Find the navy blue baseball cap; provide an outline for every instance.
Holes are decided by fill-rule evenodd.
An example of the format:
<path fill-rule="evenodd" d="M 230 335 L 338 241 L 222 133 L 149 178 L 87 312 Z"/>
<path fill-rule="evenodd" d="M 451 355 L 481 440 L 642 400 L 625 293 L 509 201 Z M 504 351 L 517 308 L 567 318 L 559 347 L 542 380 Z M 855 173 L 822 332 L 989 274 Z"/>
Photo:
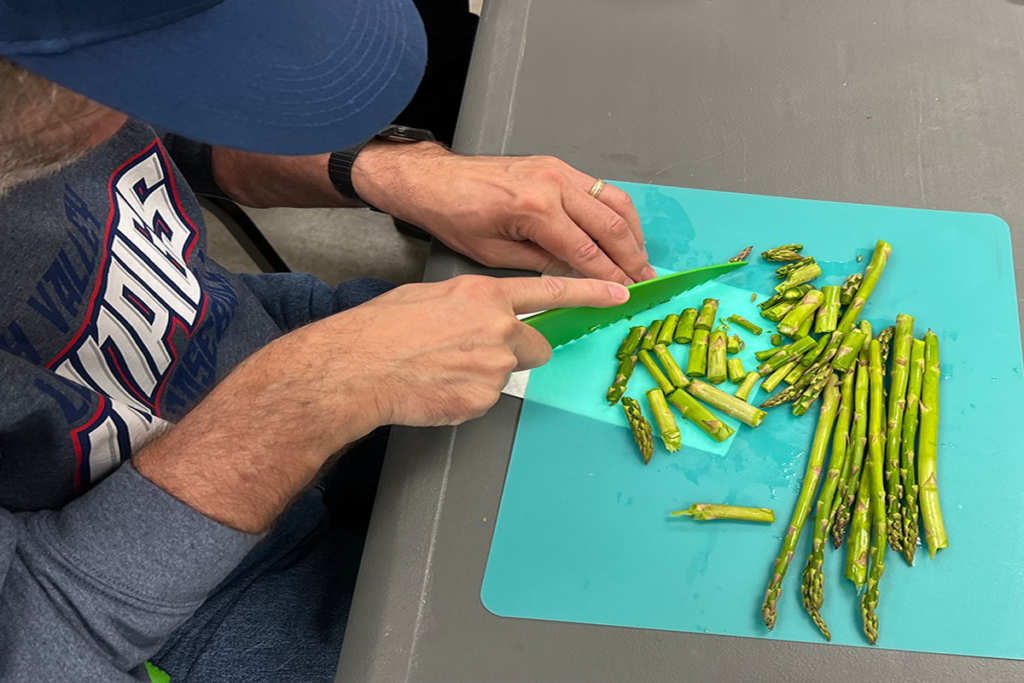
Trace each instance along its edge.
<path fill-rule="evenodd" d="M 410 0 L 0 0 L 0 55 L 85 96 L 161 128 L 214 144 L 274 154 L 312 154 L 343 148 L 372 136 L 401 112 L 416 90 L 426 63 L 426 40 L 419 14 Z"/>

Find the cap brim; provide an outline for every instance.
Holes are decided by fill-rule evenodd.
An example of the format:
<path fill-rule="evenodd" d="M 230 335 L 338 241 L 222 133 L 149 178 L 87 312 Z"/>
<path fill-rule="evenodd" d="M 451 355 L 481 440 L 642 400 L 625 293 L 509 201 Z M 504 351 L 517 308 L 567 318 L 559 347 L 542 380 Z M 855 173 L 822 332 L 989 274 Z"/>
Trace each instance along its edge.
<path fill-rule="evenodd" d="M 368 138 L 393 120 L 413 96 L 426 64 L 426 41 L 419 15 L 410 0 L 307 0 L 301 3 L 278 0 L 227 0 L 215 7 L 164 27 L 52 55 L 11 55 L 12 60 L 83 95 L 155 125 L 195 139 L 229 147 L 276 154 L 313 154 L 342 148 Z"/>

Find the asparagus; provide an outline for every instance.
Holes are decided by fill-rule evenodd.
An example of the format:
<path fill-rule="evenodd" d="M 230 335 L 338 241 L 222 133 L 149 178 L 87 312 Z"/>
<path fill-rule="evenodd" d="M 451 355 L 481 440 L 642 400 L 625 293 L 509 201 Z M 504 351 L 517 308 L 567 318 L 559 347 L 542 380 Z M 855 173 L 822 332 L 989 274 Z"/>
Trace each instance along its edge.
<path fill-rule="evenodd" d="M 813 257 L 805 257 L 793 262 L 789 263 L 776 269 L 776 274 L 779 279 L 784 279 L 792 272 L 802 267 L 817 263 Z"/>
<path fill-rule="evenodd" d="M 725 381 L 727 377 L 727 369 L 726 365 L 727 355 L 727 348 L 726 333 L 720 328 L 710 332 L 706 370 L 707 380 L 712 383 L 719 384 Z"/>
<path fill-rule="evenodd" d="M 693 380 L 686 390 L 692 396 L 736 419 L 751 427 L 756 427 L 760 425 L 766 416 L 765 412 L 738 398 L 699 380 Z"/>
<path fill-rule="evenodd" d="M 814 364 L 820 357 L 831 340 L 831 335 L 824 335 L 819 338 L 814 348 L 807 352 L 801 360 L 800 365 L 807 368 Z"/>
<path fill-rule="evenodd" d="M 855 273 L 848 276 L 841 288 L 840 299 L 840 304 L 845 307 L 851 303 L 859 288 L 864 277 L 863 273 Z"/>
<path fill-rule="evenodd" d="M 753 247 L 752 245 L 744 249 L 738 254 L 732 258 L 728 259 L 727 263 L 737 262 L 746 260 L 749 256 L 752 251 Z"/>
<path fill-rule="evenodd" d="M 739 384 L 744 378 L 746 374 L 741 358 L 730 358 L 727 362 L 728 380 L 734 384 Z"/>
<path fill-rule="evenodd" d="M 780 366 L 766 378 L 762 385 L 765 392 L 770 393 L 774 390 L 783 379 L 798 366 L 798 360 L 792 360 Z"/>
<path fill-rule="evenodd" d="M 705 298 L 694 326 L 697 329 L 702 329 L 710 331 L 714 327 L 714 323 L 717 316 L 717 311 L 719 303 L 718 300 L 711 298 Z"/>
<path fill-rule="evenodd" d="M 642 338 L 646 331 L 646 327 L 642 326 L 631 327 L 627 336 L 621 344 L 616 356 L 619 360 L 635 354 L 640 344 Z"/>
<path fill-rule="evenodd" d="M 888 419 L 886 435 L 886 457 L 884 470 L 887 498 L 887 529 L 890 547 L 900 553 L 903 549 L 902 507 L 903 491 L 900 468 L 902 427 L 909 373 L 910 352 L 912 348 L 914 317 L 900 313 L 897 318 L 890 383 L 890 390 L 888 406 Z"/>
<path fill-rule="evenodd" d="M 743 317 L 737 314 L 733 314 L 726 319 L 728 322 L 736 324 L 755 335 L 759 335 L 763 333 L 763 329 L 757 325 Z"/>
<path fill-rule="evenodd" d="M 688 516 L 698 521 L 729 520 L 736 520 L 771 523 L 775 521 L 774 512 L 767 508 L 757 508 L 701 503 L 694 503 L 688 509 L 674 511 L 670 513 L 672 517 Z"/>
<path fill-rule="evenodd" d="M 837 331 L 832 333 L 829 343 L 818 360 L 806 371 L 800 382 L 791 387 L 797 390 L 797 397 L 794 404 L 793 413 L 798 416 L 806 413 L 820 394 L 829 378 L 833 373 L 830 363 L 837 352 L 843 335 Z"/>
<path fill-rule="evenodd" d="M 809 291 L 814 287 L 809 284 L 804 284 L 781 293 L 777 293 L 759 305 L 762 310 L 767 309 L 781 302 L 785 301 L 800 300 Z"/>
<path fill-rule="evenodd" d="M 778 348 L 770 348 L 764 350 L 755 352 L 755 358 L 759 361 L 764 361 L 770 358 L 776 354 L 780 349 Z"/>
<path fill-rule="evenodd" d="M 851 371 L 849 375 L 856 374 L 854 400 L 854 410 L 852 418 L 851 435 L 840 491 L 834 501 L 832 515 L 834 519 L 832 530 L 833 546 L 838 549 L 850 520 L 851 508 L 857 495 L 864 454 L 867 442 L 868 399 L 870 385 L 868 347 L 863 345 L 859 354 L 855 373 Z M 870 339 L 872 331 L 870 323 L 866 321 L 861 321 L 861 329 L 866 339 Z M 864 544 L 864 552 L 867 553 L 867 540 Z"/>
<path fill-rule="evenodd" d="M 760 316 L 774 322 L 779 322 L 791 311 L 798 305 L 799 300 L 785 300 L 761 312 Z"/>
<path fill-rule="evenodd" d="M 692 339 L 694 331 L 694 325 L 699 312 L 696 308 L 686 308 L 680 314 L 674 337 L 674 342 L 682 344 L 690 343 Z"/>
<path fill-rule="evenodd" d="M 816 345 L 816 341 L 809 337 L 807 337 L 796 341 L 789 345 L 779 348 L 774 355 L 757 367 L 758 372 L 763 375 L 769 374 L 781 366 L 792 361 L 799 361 L 804 353 L 805 353 Z"/>
<path fill-rule="evenodd" d="M 648 351 L 651 351 L 657 340 L 657 337 L 663 324 L 663 320 L 657 319 L 652 322 L 648 329 L 648 330 L 641 343 L 641 349 Z"/>
<path fill-rule="evenodd" d="M 658 387 L 645 392 L 653 415 L 658 426 L 661 437 L 665 447 L 670 452 L 678 451 L 682 446 L 681 435 L 675 419 L 670 410 L 664 393 Z"/>
<path fill-rule="evenodd" d="M 845 569 L 845 575 L 859 590 L 864 586 L 867 580 L 868 555 L 870 544 L 872 515 L 870 504 L 870 494 L 871 480 L 869 468 L 865 467 L 859 477 L 854 481 L 856 493 L 848 543 L 848 550 Z"/>
<path fill-rule="evenodd" d="M 785 535 L 780 553 L 775 562 L 772 576 L 767 587 L 765 599 L 762 608 L 762 615 L 768 630 L 772 630 L 775 624 L 777 615 L 777 602 L 781 593 L 783 581 L 792 558 L 803 527 L 807 519 L 820 478 L 823 463 L 838 405 L 838 393 L 835 389 L 836 379 L 834 375 L 829 381 L 812 445 L 806 472 L 791 522 Z"/>
<path fill-rule="evenodd" d="M 845 373 L 853 366 L 854 362 L 858 357 L 865 341 L 869 337 L 857 328 L 851 330 L 844 336 L 840 346 L 832 362 L 833 369 Z"/>
<path fill-rule="evenodd" d="M 824 296 L 822 290 L 811 290 L 804 297 L 797 306 L 788 313 L 786 315 L 778 325 L 778 329 L 781 334 L 794 338 L 796 332 L 805 321 L 810 318 L 822 303 Z"/>
<path fill-rule="evenodd" d="M 614 405 L 623 396 L 630 378 L 632 374 L 638 358 L 635 354 L 621 359 L 613 382 L 609 388 L 606 397 L 610 405 Z"/>
<path fill-rule="evenodd" d="M 834 331 L 838 324 L 838 317 L 840 305 L 841 289 L 839 286 L 824 286 L 820 289 L 823 295 L 823 300 L 820 308 L 818 309 L 815 326 L 815 332 L 820 334 Z"/>
<path fill-rule="evenodd" d="M 793 339 L 799 339 L 810 336 L 814 322 L 813 315 L 806 318 L 797 330 L 792 336 Z"/>
<path fill-rule="evenodd" d="M 673 344 L 674 336 L 679 320 L 679 316 L 675 314 L 669 314 L 664 320 L 662 325 L 658 333 L 655 343 L 662 344 L 667 346 Z"/>
<path fill-rule="evenodd" d="M 722 442 L 734 434 L 734 430 L 727 424 L 719 418 L 685 390 L 677 390 L 668 396 L 668 400 L 680 410 L 681 414 L 718 442 Z"/>
<path fill-rule="evenodd" d="M 904 504 L 902 517 L 903 529 L 903 554 L 909 565 L 913 565 L 919 533 L 918 528 L 918 487 L 915 468 L 915 443 L 917 435 L 920 399 L 925 368 L 925 341 L 915 339 L 912 343 L 910 362 L 910 372 L 901 439 L 901 474 L 904 492 Z"/>
<path fill-rule="evenodd" d="M 929 329 L 924 339 L 925 345 L 925 367 L 919 407 L 920 415 L 920 429 L 918 463 L 918 477 L 920 508 L 925 530 L 925 540 L 928 546 L 930 558 L 934 558 L 937 548 L 948 548 L 948 541 L 941 513 L 938 494 L 936 474 L 938 428 L 939 424 L 939 398 L 940 366 L 938 337 Z"/>
<path fill-rule="evenodd" d="M 734 334 L 727 338 L 727 352 L 730 354 L 736 354 L 746 348 L 746 344 L 738 335 Z"/>
<path fill-rule="evenodd" d="M 675 387 L 655 361 L 648 351 L 644 350 L 640 350 L 637 355 L 639 360 L 649 373 L 663 392 L 669 393 L 675 390 Z"/>
<path fill-rule="evenodd" d="M 810 282 L 822 274 L 822 271 L 819 265 L 815 263 L 811 263 L 790 271 L 786 276 L 785 280 L 774 289 L 778 292 L 782 292 L 793 287 Z"/>
<path fill-rule="evenodd" d="M 800 244 L 787 244 L 767 250 L 761 253 L 762 258 L 767 261 L 784 262 L 798 261 L 802 258 L 797 252 L 801 251 L 804 247 Z"/>
<path fill-rule="evenodd" d="M 752 371 L 747 373 L 742 382 L 734 394 L 735 397 L 748 402 L 750 393 L 752 391 L 760 377 L 759 373 Z"/>
<path fill-rule="evenodd" d="M 788 385 L 792 385 L 799 381 L 807 369 L 799 362 L 783 379 Z"/>
<path fill-rule="evenodd" d="M 622 406 L 634 438 L 641 453 L 645 464 L 648 464 L 653 454 L 652 428 L 650 424 L 643 415 L 639 403 L 627 396 L 622 398 Z"/>
<path fill-rule="evenodd" d="M 776 333 L 772 335 L 769 339 L 770 343 L 774 346 L 777 347 L 782 345 L 782 336 Z"/>
<path fill-rule="evenodd" d="M 891 345 L 896 330 L 895 326 L 890 326 L 880 331 L 876 338 L 879 342 L 881 351 L 880 350 L 883 367 L 887 365 L 890 353 Z"/>
<path fill-rule="evenodd" d="M 856 325 L 857 320 L 867 301 L 874 289 L 887 263 L 891 250 L 891 246 L 880 239 L 876 245 L 872 258 L 864 273 L 862 282 L 846 310 L 837 328 L 845 334 Z"/>
<path fill-rule="evenodd" d="M 691 377 L 704 377 L 707 368 L 708 356 L 709 331 L 702 329 L 695 329 L 690 346 L 686 374 Z"/>
<path fill-rule="evenodd" d="M 827 640 L 831 639 L 829 631 L 819 612 L 823 603 L 823 592 L 824 576 L 823 571 L 824 551 L 831 525 L 830 513 L 833 500 L 839 485 L 848 447 L 854 388 L 854 375 L 850 373 L 843 379 L 840 403 L 835 423 L 835 431 L 832 438 L 832 448 L 825 480 L 817 501 L 813 531 L 812 548 L 806 564 L 802 579 L 802 598 L 804 607 Z M 831 390 L 836 391 L 834 383 Z"/>
<path fill-rule="evenodd" d="M 870 385 L 868 439 L 869 449 L 869 459 L 867 467 L 870 477 L 870 503 L 874 530 L 871 543 L 871 559 L 866 589 L 861 597 L 861 611 L 864 633 L 871 644 L 876 644 L 878 633 L 878 619 L 875 613 L 879 598 L 879 584 L 884 571 L 887 531 L 887 519 L 883 473 L 884 469 L 885 406 L 883 400 L 884 373 L 879 342 L 872 340 L 869 349 L 869 363 Z"/>
<path fill-rule="evenodd" d="M 674 388 L 684 388 L 689 384 L 689 380 L 678 365 L 666 346 L 662 344 L 656 344 L 654 347 L 654 353 L 658 361 L 663 368 L 669 381 Z"/>

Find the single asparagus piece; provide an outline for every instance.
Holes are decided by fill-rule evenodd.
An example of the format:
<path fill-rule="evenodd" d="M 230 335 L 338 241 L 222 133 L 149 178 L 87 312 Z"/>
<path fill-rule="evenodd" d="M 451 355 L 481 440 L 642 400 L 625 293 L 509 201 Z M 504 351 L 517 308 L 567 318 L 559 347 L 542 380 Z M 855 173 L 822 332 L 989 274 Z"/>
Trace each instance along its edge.
<path fill-rule="evenodd" d="M 747 259 L 752 251 L 753 247 L 752 245 L 744 249 L 738 254 L 732 258 L 728 259 L 727 263 L 743 261 Z"/>
<path fill-rule="evenodd" d="M 791 271 L 786 275 L 786 279 L 774 288 L 778 292 L 782 292 L 793 287 L 810 282 L 822 274 L 822 271 L 819 265 L 815 263 L 811 263 L 795 269 Z"/>
<path fill-rule="evenodd" d="M 781 293 L 777 293 L 759 305 L 762 310 L 767 309 L 783 301 L 799 301 L 809 291 L 815 287 L 809 284 L 804 284 Z"/>
<path fill-rule="evenodd" d="M 745 377 L 746 373 L 740 358 L 731 358 L 727 360 L 727 369 L 730 383 L 739 384 Z"/>
<path fill-rule="evenodd" d="M 635 354 L 639 347 L 642 338 L 646 331 L 646 327 L 642 326 L 631 327 L 627 336 L 621 344 L 616 356 L 619 360 Z"/>
<path fill-rule="evenodd" d="M 808 351 L 816 345 L 816 341 L 810 337 L 806 337 L 792 343 L 792 344 L 779 348 L 775 354 L 756 368 L 760 374 L 766 375 L 772 372 L 781 366 L 792 361 L 799 361 L 804 353 Z"/>
<path fill-rule="evenodd" d="M 675 387 L 662 370 L 648 351 L 641 349 L 638 353 L 638 359 L 652 377 L 662 391 L 667 393 L 674 391 Z"/>
<path fill-rule="evenodd" d="M 782 345 L 782 336 L 776 333 L 771 335 L 769 339 L 770 343 L 774 346 L 777 347 Z"/>
<path fill-rule="evenodd" d="M 755 335 L 762 335 L 763 329 L 757 325 L 743 317 L 737 314 L 733 314 L 727 318 L 727 322 L 736 324 Z"/>
<path fill-rule="evenodd" d="M 678 510 L 670 513 L 672 517 L 688 516 L 698 521 L 729 520 L 734 520 L 773 523 L 775 519 L 773 510 L 766 508 L 757 508 L 701 503 L 695 503 L 685 510 Z"/>
<path fill-rule="evenodd" d="M 887 534 L 887 519 L 884 484 L 885 408 L 883 396 L 884 378 L 884 369 L 881 359 L 881 349 L 877 341 L 873 340 L 869 347 L 869 361 L 870 385 L 868 437 L 869 459 L 867 467 L 870 477 L 870 502 L 874 530 L 871 543 L 871 559 L 866 589 L 861 597 L 861 611 L 864 633 L 871 644 L 876 644 L 878 633 L 878 619 L 875 613 L 879 599 L 879 584 L 883 574 Z"/>
<path fill-rule="evenodd" d="M 679 316 L 675 314 L 670 314 L 666 316 L 660 329 L 655 343 L 668 346 L 672 344 L 674 339 L 674 335 L 679 321 Z"/>
<path fill-rule="evenodd" d="M 746 344 L 738 335 L 734 334 L 727 338 L 727 352 L 730 354 L 736 354 L 746 348 Z"/>
<path fill-rule="evenodd" d="M 751 427 L 756 427 L 760 425 L 766 416 L 765 412 L 738 398 L 699 380 L 693 380 L 686 390 L 692 396 Z"/>
<path fill-rule="evenodd" d="M 801 366 L 807 368 L 814 364 L 820 357 L 831 340 L 831 335 L 823 335 L 818 340 L 814 348 L 807 352 L 800 361 Z"/>
<path fill-rule="evenodd" d="M 920 508 L 925 530 L 925 540 L 928 546 L 930 558 L 934 558 L 937 548 L 948 548 L 948 541 L 941 513 L 938 494 L 936 472 L 939 417 L 939 399 L 940 365 L 938 337 L 929 329 L 924 339 L 925 345 L 925 367 L 919 407 L 920 415 L 920 429 L 918 463 L 918 479 Z"/>
<path fill-rule="evenodd" d="M 764 622 L 769 631 L 773 629 L 777 615 L 777 602 L 781 593 L 783 581 L 795 551 L 798 540 L 811 508 L 821 475 L 821 471 L 838 406 L 838 393 L 835 389 L 836 380 L 833 375 L 826 392 L 811 449 L 806 472 L 791 522 L 785 535 L 780 553 L 775 562 L 772 575 L 767 588 L 762 610 Z"/>
<path fill-rule="evenodd" d="M 863 279 L 861 284 L 846 310 L 837 328 L 845 334 L 855 326 L 862 310 L 875 287 L 887 263 L 891 250 L 891 246 L 880 239 L 876 245 L 872 258 L 864 272 Z"/>
<path fill-rule="evenodd" d="M 799 381 L 808 368 L 799 363 L 784 377 L 784 381 L 789 385 L 792 385 Z"/>
<path fill-rule="evenodd" d="M 653 454 L 652 427 L 643 415 L 639 403 L 626 395 L 621 401 L 624 412 L 636 443 L 643 458 L 645 464 L 648 464 Z"/>
<path fill-rule="evenodd" d="M 675 419 L 670 410 L 665 395 L 661 389 L 655 388 L 645 392 L 653 415 L 658 426 L 661 437 L 665 447 L 670 452 L 678 451 L 682 446 L 681 434 Z"/>
<path fill-rule="evenodd" d="M 722 442 L 734 434 L 734 430 L 691 395 L 685 390 L 677 390 L 668 396 L 668 400 L 680 410 L 681 414 L 718 442 Z"/>
<path fill-rule="evenodd" d="M 799 304 L 799 300 L 785 300 L 765 310 L 760 313 L 761 317 L 765 318 L 773 322 L 779 322 L 791 311 Z"/>
<path fill-rule="evenodd" d="M 845 307 L 851 303 L 859 288 L 864 277 L 863 273 L 855 273 L 848 276 L 841 288 L 840 299 L 840 304 Z"/>
<path fill-rule="evenodd" d="M 835 424 L 835 431 L 832 438 L 832 448 L 825 480 L 816 505 L 813 530 L 812 549 L 807 561 L 802 578 L 802 599 L 804 607 L 827 640 L 831 639 L 829 631 L 820 613 L 823 602 L 823 587 L 824 581 L 823 566 L 825 545 L 831 526 L 830 512 L 835 495 L 838 488 L 846 456 L 849 439 L 849 430 L 852 412 L 854 388 L 854 375 L 850 374 L 843 379 L 840 402 Z M 834 382 L 831 390 L 836 391 Z"/>
<path fill-rule="evenodd" d="M 815 332 L 820 334 L 834 331 L 838 325 L 841 291 L 840 286 L 823 286 L 821 289 L 823 296 L 822 304 L 818 310 L 815 325 Z"/>
<path fill-rule="evenodd" d="M 613 382 L 609 388 L 606 397 L 610 405 L 614 405 L 623 396 L 630 378 L 633 372 L 638 357 L 635 354 L 621 359 Z"/>
<path fill-rule="evenodd" d="M 705 298 L 695 323 L 695 329 L 702 329 L 710 331 L 714 326 L 715 321 L 719 304 L 718 299 L 709 298 Z"/>
<path fill-rule="evenodd" d="M 896 330 L 895 326 L 890 326 L 881 330 L 876 337 L 880 344 L 881 356 L 883 367 L 887 365 L 890 353 L 892 341 Z"/>
<path fill-rule="evenodd" d="M 648 351 L 653 350 L 654 343 L 657 343 L 657 337 L 663 324 L 662 320 L 658 319 L 653 321 L 650 325 L 646 334 L 641 343 L 641 349 Z"/>
<path fill-rule="evenodd" d="M 819 307 L 823 301 L 824 295 L 821 290 L 811 290 L 804 297 L 797 306 L 786 315 L 778 325 L 778 329 L 781 334 L 794 338 L 796 332 L 805 321 L 810 318 Z"/>
<path fill-rule="evenodd" d="M 689 384 L 689 380 L 685 375 L 666 346 L 662 344 L 656 344 L 654 348 L 654 353 L 658 361 L 663 368 L 669 381 L 674 388 L 684 388 Z"/>
<path fill-rule="evenodd" d="M 834 519 L 832 530 L 833 546 L 838 549 L 841 545 L 845 530 L 850 521 L 851 508 L 857 495 L 864 454 L 867 443 L 868 400 L 870 385 L 868 348 L 865 344 L 859 352 L 855 374 L 852 370 L 846 374 L 856 375 L 855 383 L 854 404 L 850 436 L 851 436 L 840 489 L 835 499 L 831 515 Z M 860 328 L 868 341 L 872 335 L 871 323 L 862 320 Z M 864 567 L 866 572 L 866 557 L 868 541 L 865 536 L 864 544 L 865 562 Z M 868 505 L 865 498 L 864 506 Z"/>
<path fill-rule="evenodd" d="M 759 361 L 763 361 L 767 360 L 776 354 L 780 349 L 778 348 L 770 348 L 764 350 L 755 352 L 755 358 Z"/>
<path fill-rule="evenodd" d="M 710 332 L 706 370 L 707 380 L 712 383 L 719 384 L 725 381 L 727 377 L 727 340 L 725 331 L 720 328 Z"/>
<path fill-rule="evenodd" d="M 798 367 L 798 361 L 793 360 L 786 363 L 778 368 L 768 376 L 762 384 L 762 389 L 767 393 L 771 393 L 788 374 Z"/>
<path fill-rule="evenodd" d="M 700 329 L 695 329 L 690 346 L 686 374 L 691 377 L 704 377 L 707 369 L 709 338 L 710 334 L 708 330 Z"/>
<path fill-rule="evenodd" d="M 864 586 L 867 580 L 872 517 L 870 503 L 871 478 L 869 468 L 865 467 L 859 477 L 854 480 L 856 492 L 848 542 L 848 550 L 845 571 L 845 575 L 859 590 Z"/>
<path fill-rule="evenodd" d="M 854 365 L 854 361 L 857 359 L 865 341 L 869 338 L 859 329 L 855 328 L 846 333 L 840 346 L 832 362 L 832 368 L 840 372 L 846 372 Z"/>
<path fill-rule="evenodd" d="M 890 547 L 897 552 L 903 552 L 902 502 L 903 498 L 903 487 L 901 479 L 901 446 L 902 428 L 909 374 L 909 366 L 913 335 L 914 317 L 900 313 L 897 318 L 892 366 L 890 377 L 890 390 L 887 414 L 888 418 L 886 436 L 886 457 L 884 469 L 887 499 L 887 530 Z"/>
<path fill-rule="evenodd" d="M 767 261 L 782 262 L 798 261 L 802 258 L 797 252 L 801 251 L 804 247 L 800 244 L 786 244 L 765 251 L 761 253 L 762 258 Z"/>
<path fill-rule="evenodd" d="M 699 311 L 695 308 L 686 308 L 680 314 L 674 337 L 674 342 L 682 344 L 690 343 L 693 337 L 695 322 Z"/>
<path fill-rule="evenodd" d="M 752 371 L 747 373 L 742 382 L 734 394 L 735 397 L 745 401 L 749 401 L 750 392 L 752 391 L 760 377 L 759 373 Z"/>
<path fill-rule="evenodd" d="M 915 339 L 912 343 L 910 359 L 910 371 L 901 439 L 901 474 L 904 492 L 904 504 L 902 512 L 903 534 L 903 554 L 909 565 L 913 565 L 919 533 L 918 526 L 918 485 L 916 476 L 915 449 L 919 416 L 919 407 L 925 367 L 925 341 Z"/>
<path fill-rule="evenodd" d="M 802 267 L 817 263 L 813 257 L 803 257 L 797 261 L 789 263 L 776 269 L 776 274 L 779 279 L 784 279 L 792 272 Z"/>
<path fill-rule="evenodd" d="M 809 336 L 812 330 L 814 320 L 812 315 L 806 318 L 791 338 L 796 339 L 800 339 Z"/>

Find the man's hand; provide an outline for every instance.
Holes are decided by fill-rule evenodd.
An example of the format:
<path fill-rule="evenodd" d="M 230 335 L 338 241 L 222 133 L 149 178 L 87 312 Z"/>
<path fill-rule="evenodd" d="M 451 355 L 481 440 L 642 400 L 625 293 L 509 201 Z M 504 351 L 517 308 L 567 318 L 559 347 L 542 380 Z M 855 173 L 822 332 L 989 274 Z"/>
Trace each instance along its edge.
<path fill-rule="evenodd" d="M 452 248 L 488 266 L 526 269 L 554 275 L 577 274 L 627 284 L 656 276 L 649 264 L 639 217 L 627 193 L 607 184 L 596 200 L 588 193 L 596 180 L 553 157 L 507 157 L 459 156 L 431 143 L 410 144 L 378 142 L 368 146 L 358 155 L 352 177 L 360 196 L 382 210 L 425 229 Z"/>

